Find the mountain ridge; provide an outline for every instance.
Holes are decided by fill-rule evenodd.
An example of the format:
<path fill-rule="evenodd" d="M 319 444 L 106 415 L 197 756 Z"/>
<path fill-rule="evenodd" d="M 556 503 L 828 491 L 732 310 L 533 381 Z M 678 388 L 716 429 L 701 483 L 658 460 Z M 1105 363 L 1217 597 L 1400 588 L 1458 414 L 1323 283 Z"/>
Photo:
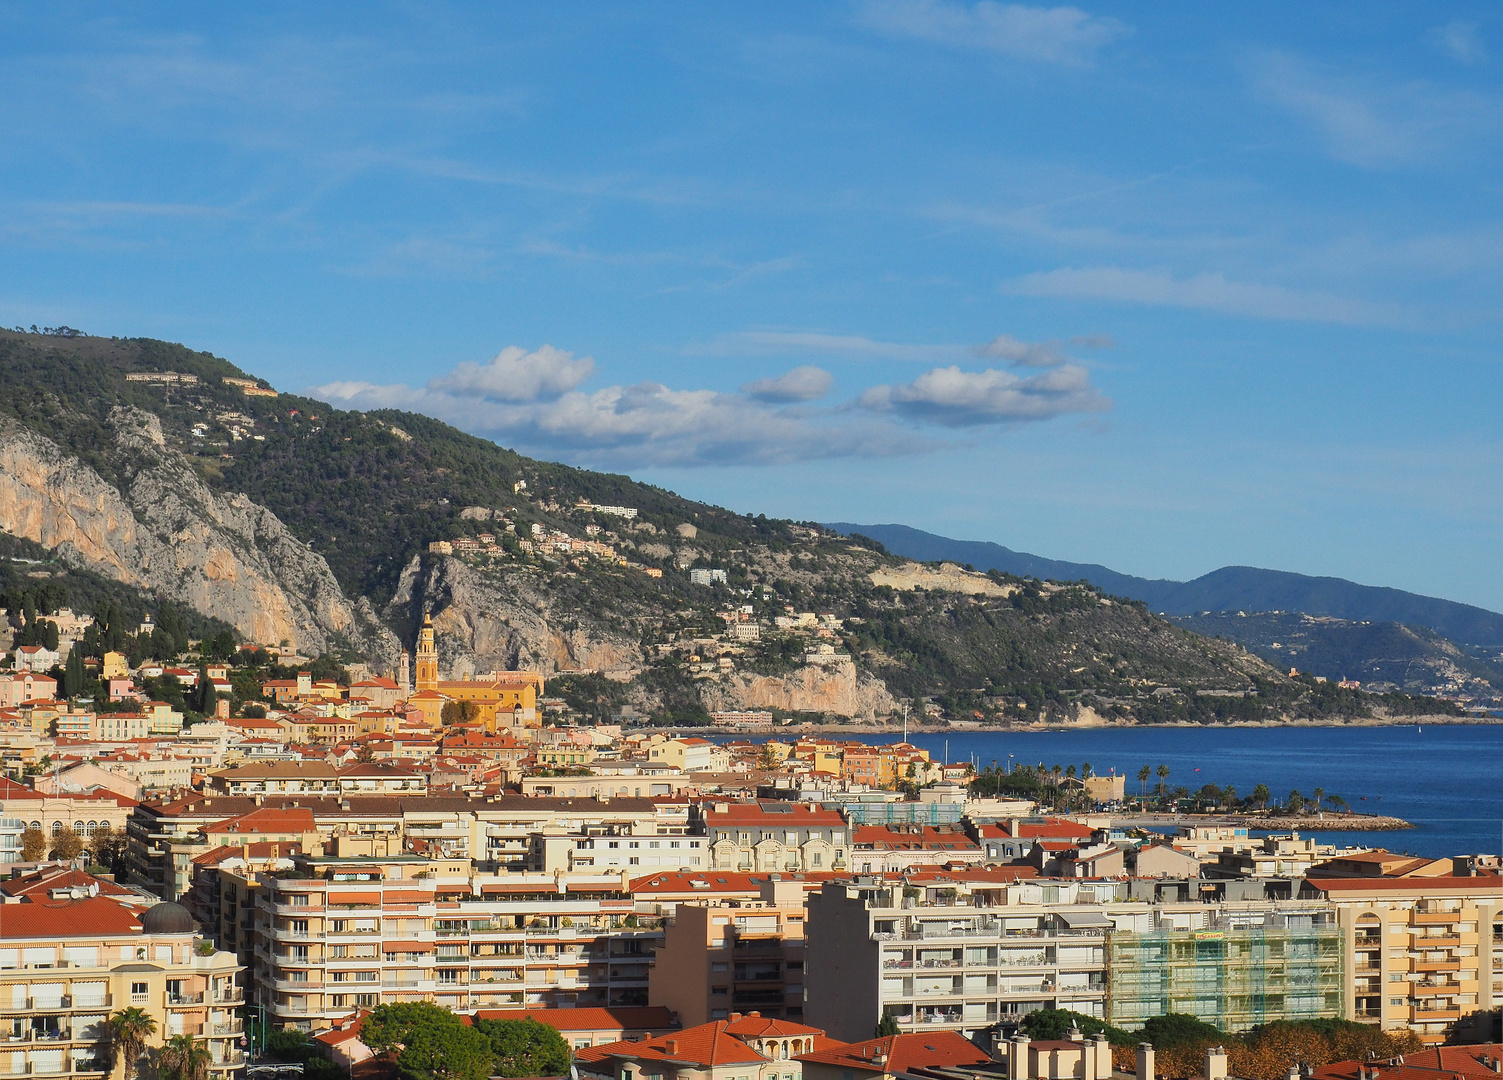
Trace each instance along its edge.
<path fill-rule="evenodd" d="M 4 532 L 41 543 L 60 559 L 232 623 L 243 638 L 275 644 L 277 638 L 389 669 L 427 611 L 434 619 L 442 668 L 453 677 L 523 665 L 541 671 L 573 715 L 598 719 L 644 712 L 671 723 L 706 724 L 711 708 L 874 721 L 895 715 L 903 698 L 935 715 L 1009 723 L 1042 721 L 1215 722 L 1350 718 L 1453 711 L 1449 704 L 1398 694 L 1376 697 L 1286 676 L 1236 643 L 1199 635 L 1084 584 L 1043 584 L 1005 573 L 927 567 L 816 525 L 733 512 L 624 477 L 529 458 L 428 417 L 396 411 L 351 412 L 296 394 L 280 394 L 227 361 L 166 342 L 0 332 L 0 416 L 26 460 L 6 477 Z"/>
<path fill-rule="evenodd" d="M 1121 573 L 1101 565 L 1054 560 L 983 541 L 956 540 L 900 524 L 865 525 L 846 522 L 827 522 L 826 527 L 848 535 L 855 533 L 875 539 L 894 554 L 923 561 L 952 561 L 1013 574 L 1065 581 L 1086 580 L 1111 594 L 1142 601 L 1153 610 L 1171 615 L 1193 615 L 1206 611 L 1293 612 L 1360 622 L 1391 622 L 1428 628 L 1460 643 L 1491 648 L 1503 646 L 1503 615 L 1472 605 L 1386 587 L 1362 585 L 1345 579 L 1242 566 L 1224 566 L 1190 581 L 1144 578 Z"/>

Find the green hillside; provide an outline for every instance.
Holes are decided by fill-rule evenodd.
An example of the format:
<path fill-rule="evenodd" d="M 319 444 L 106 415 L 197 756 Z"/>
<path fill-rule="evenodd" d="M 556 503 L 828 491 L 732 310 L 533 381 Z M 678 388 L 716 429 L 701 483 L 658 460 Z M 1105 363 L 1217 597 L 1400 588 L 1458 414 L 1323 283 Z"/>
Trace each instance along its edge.
<path fill-rule="evenodd" d="M 993 571 L 973 588 L 902 590 L 872 583 L 873 572 L 909 565 L 874 544 L 809 525 L 736 514 L 628 478 L 529 459 L 427 417 L 401 412 L 354 413 L 297 395 L 249 396 L 226 380 L 250 377 L 226 360 L 158 341 L 0 333 L 0 411 L 75 454 L 109 482 L 129 472 L 113 440 L 110 411 L 125 404 L 158 416 L 164 437 L 215 490 L 246 495 L 275 514 L 293 535 L 322 557 L 349 598 L 366 598 L 407 641 L 421 610 L 466 606 L 456 626 L 492 619 L 494 636 L 534 622 L 533 637 L 507 648 L 557 649 L 565 638 L 586 650 L 610 646 L 630 685 L 577 676 L 566 682 L 580 712 L 596 716 L 631 694 L 651 709 L 687 720 L 705 717 L 704 702 L 731 684 L 706 668 L 706 657 L 729 657 L 742 682 L 812 673 L 804 654 L 817 640 L 773 625 L 786 612 L 814 610 L 843 621 L 826 642 L 852 658 L 860 679 L 879 680 L 897 698 L 929 698 L 950 717 L 1015 720 L 1067 716 L 1086 706 L 1111 717 L 1205 722 L 1452 708 L 1434 703 L 1351 695 L 1337 699 L 1282 675 L 1234 644 L 1189 632 L 1149 613 L 1142 603 L 1113 600 L 1084 582 L 1058 587 Z M 465 562 L 425 554 L 429 542 L 477 535 L 492 526 L 468 507 L 499 513 L 512 529 L 499 556 Z M 631 564 L 525 549 L 534 524 L 573 537 L 600 536 Z M 756 642 L 730 642 L 721 614 L 743 606 L 767 629 Z M 687 566 L 724 568 L 727 583 L 708 587 L 688 583 Z M 192 384 L 130 381 L 129 373 L 195 374 Z M 579 504 L 630 505 L 639 515 L 629 523 Z"/>

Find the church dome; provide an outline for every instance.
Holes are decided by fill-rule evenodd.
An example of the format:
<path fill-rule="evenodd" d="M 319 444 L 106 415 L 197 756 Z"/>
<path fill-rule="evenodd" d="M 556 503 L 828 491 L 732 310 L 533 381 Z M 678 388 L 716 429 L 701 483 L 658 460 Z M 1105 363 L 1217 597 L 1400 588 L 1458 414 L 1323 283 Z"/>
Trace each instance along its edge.
<path fill-rule="evenodd" d="M 174 934 L 193 933 L 197 931 L 196 921 L 186 908 L 171 902 L 162 902 L 148 909 L 141 917 L 143 932 L 150 934 Z"/>

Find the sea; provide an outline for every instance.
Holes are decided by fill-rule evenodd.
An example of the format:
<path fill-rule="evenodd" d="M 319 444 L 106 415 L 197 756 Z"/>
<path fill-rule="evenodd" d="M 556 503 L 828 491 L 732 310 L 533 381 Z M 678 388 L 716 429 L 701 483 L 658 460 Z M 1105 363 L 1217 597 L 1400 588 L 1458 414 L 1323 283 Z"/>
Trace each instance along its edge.
<path fill-rule="evenodd" d="M 1429 857 L 1485 853 L 1503 855 L 1503 725 L 1348 726 L 1344 727 L 1122 727 L 1027 732 L 960 732 L 910 735 L 910 742 L 952 762 L 971 761 L 979 768 L 1028 764 L 1090 766 L 1095 774 L 1126 774 L 1128 792 L 1139 790 L 1138 773 L 1143 766 L 1169 766 L 1168 786 L 1197 790 L 1206 784 L 1234 785 L 1241 796 L 1263 782 L 1280 801 L 1295 789 L 1308 798 L 1316 786 L 1347 800 L 1354 810 L 1399 817 L 1414 824 L 1414 829 L 1382 832 L 1321 832 L 1315 835 L 1327 842 L 1377 847 Z M 900 742 L 900 735 L 867 739 L 873 742 Z"/>

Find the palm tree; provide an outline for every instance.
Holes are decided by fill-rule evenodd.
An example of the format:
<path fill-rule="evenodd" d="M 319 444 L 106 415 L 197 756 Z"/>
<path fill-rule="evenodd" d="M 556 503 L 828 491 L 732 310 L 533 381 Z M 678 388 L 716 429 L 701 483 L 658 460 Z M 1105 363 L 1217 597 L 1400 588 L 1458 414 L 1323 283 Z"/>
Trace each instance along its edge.
<path fill-rule="evenodd" d="M 1159 781 L 1158 790 L 1162 796 L 1165 788 L 1165 782 L 1170 774 L 1169 767 L 1165 764 L 1160 764 L 1155 771 Z"/>
<path fill-rule="evenodd" d="M 1322 808 L 1324 804 L 1325 793 L 1323 787 L 1315 787 L 1312 793 L 1316 811 L 1319 812 Z"/>
<path fill-rule="evenodd" d="M 1223 790 L 1223 795 L 1224 801 L 1228 807 L 1235 807 L 1237 798 L 1236 789 L 1234 785 L 1227 785 Z"/>
<path fill-rule="evenodd" d="M 1142 793 L 1146 798 L 1147 783 L 1152 773 L 1151 766 L 1145 765 L 1138 771 L 1138 778 L 1142 787 Z"/>
<path fill-rule="evenodd" d="M 1081 775 L 1083 779 L 1090 778 L 1093 774 L 1092 767 L 1089 762 L 1084 762 L 1081 767 Z"/>
<path fill-rule="evenodd" d="M 172 1035 L 158 1053 L 157 1064 L 160 1080 L 208 1080 L 209 1069 L 212 1059 L 211 1054 L 206 1044 L 189 1034 Z"/>
<path fill-rule="evenodd" d="M 137 1006 L 132 1006 L 113 1013 L 106 1022 L 107 1035 L 114 1065 L 124 1062 L 125 1080 L 129 1080 L 157 1027 L 156 1021 L 143 1009 Z"/>

